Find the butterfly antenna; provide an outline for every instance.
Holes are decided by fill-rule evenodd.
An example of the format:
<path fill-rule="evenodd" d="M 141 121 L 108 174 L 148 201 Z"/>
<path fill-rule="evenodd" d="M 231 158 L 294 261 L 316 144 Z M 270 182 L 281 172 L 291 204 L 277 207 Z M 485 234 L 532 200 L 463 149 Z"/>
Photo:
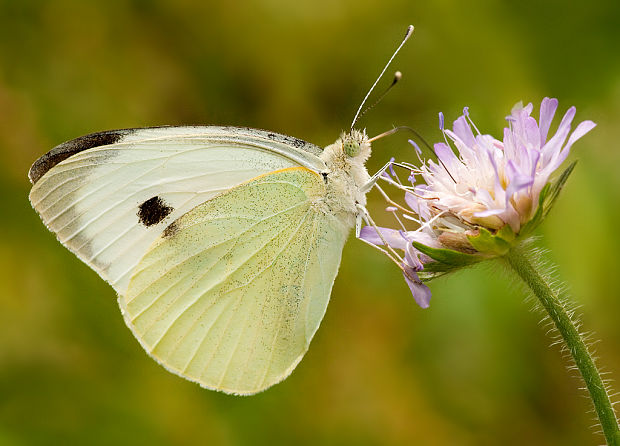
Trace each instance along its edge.
<path fill-rule="evenodd" d="M 361 112 L 357 118 L 357 120 L 361 119 L 365 114 L 379 104 L 391 89 L 400 81 L 402 77 L 402 73 L 399 71 L 395 71 L 394 78 L 392 82 L 379 97 L 373 104 L 368 106 Z"/>
<path fill-rule="evenodd" d="M 414 29 L 413 25 L 409 25 L 407 29 L 406 33 L 402 41 L 389 60 L 372 86 L 364 98 L 357 111 L 351 125 L 351 129 L 352 131 L 357 121 L 360 116 L 361 111 L 368 98 L 378 83 L 393 60 L 405 43 L 409 38 L 412 34 Z"/>

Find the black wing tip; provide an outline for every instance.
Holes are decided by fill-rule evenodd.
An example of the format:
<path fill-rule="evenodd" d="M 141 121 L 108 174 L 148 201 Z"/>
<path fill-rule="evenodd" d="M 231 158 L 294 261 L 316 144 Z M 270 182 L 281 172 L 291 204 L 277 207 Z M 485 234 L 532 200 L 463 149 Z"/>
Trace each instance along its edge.
<path fill-rule="evenodd" d="M 139 130 L 146 130 L 176 127 L 168 125 L 137 128 L 131 128 L 111 130 L 93 133 L 82 136 L 63 143 L 55 147 L 35 161 L 29 170 L 28 177 L 33 185 L 47 172 L 59 163 L 73 155 L 86 150 L 97 147 L 114 144 L 120 141 L 126 136 Z"/>
<path fill-rule="evenodd" d="M 182 128 L 193 127 L 200 129 L 211 126 L 194 125 L 174 126 L 165 125 L 159 126 L 104 131 L 85 135 L 63 143 L 55 147 L 47 153 L 35 161 L 31 167 L 28 174 L 30 180 L 33 185 L 43 176 L 56 165 L 73 155 L 86 150 L 97 147 L 114 144 L 122 140 L 127 136 L 139 130 L 147 130 L 180 127 Z M 265 130 L 246 127 L 224 126 L 214 126 L 223 129 L 229 129 L 236 132 L 242 132 L 249 131 L 255 134 L 257 133 L 267 139 L 290 145 L 296 148 L 305 150 L 317 155 L 323 152 L 321 148 L 301 139 L 286 135 Z"/>
<path fill-rule="evenodd" d="M 62 161 L 77 153 L 96 147 L 117 143 L 132 131 L 132 129 L 127 129 L 123 130 L 113 130 L 94 133 L 82 136 L 58 145 L 35 161 L 31 167 L 28 174 L 30 180 L 33 185 L 46 173 L 52 168 Z"/>

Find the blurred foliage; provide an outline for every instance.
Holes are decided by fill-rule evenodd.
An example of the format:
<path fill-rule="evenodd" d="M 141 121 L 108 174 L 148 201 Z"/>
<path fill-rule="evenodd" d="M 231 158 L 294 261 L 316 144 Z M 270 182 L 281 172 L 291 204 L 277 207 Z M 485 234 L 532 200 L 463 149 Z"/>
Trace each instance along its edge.
<path fill-rule="evenodd" d="M 147 356 L 123 324 L 112 289 L 57 242 L 29 207 L 26 173 L 31 162 L 57 144 L 83 134 L 106 129 L 167 124 L 230 124 L 272 129 L 326 146 L 348 126 L 356 107 L 410 22 L 417 26 L 414 36 L 393 65 L 404 73 L 402 84 L 360 122 L 372 136 L 395 125 L 411 125 L 432 141 L 441 138 L 435 124 L 438 110 L 454 120 L 467 104 L 479 128 L 499 136 L 509 109 L 519 100 L 538 102 L 545 96 L 559 97 L 561 111 L 576 104 L 578 120 L 593 119 L 599 126 L 575 146 L 570 160 L 580 160 L 553 212 L 538 232 L 582 312 L 583 329 L 595 332 L 600 363 L 612 379 L 620 379 L 620 287 L 617 280 L 620 243 L 614 226 L 620 219 L 619 133 L 620 107 L 620 3 L 615 0 L 521 2 L 440 0 L 435 2 L 348 0 L 154 1 L 0 0 L 0 289 L 0 444 L 162 444 L 505 445 L 600 445 L 588 400 L 562 357 L 516 283 L 496 265 L 484 265 L 432 282 L 433 300 L 428 311 L 416 307 L 398 270 L 373 250 L 352 239 L 348 243 L 327 315 L 305 359 L 288 380 L 255 397 L 232 397 L 202 389 L 165 371 Z M 404 134 L 376 142 L 368 168 L 374 172 L 392 156 L 405 160 L 415 159 Z M 369 206 L 381 220 L 383 204 L 373 195 Z"/>

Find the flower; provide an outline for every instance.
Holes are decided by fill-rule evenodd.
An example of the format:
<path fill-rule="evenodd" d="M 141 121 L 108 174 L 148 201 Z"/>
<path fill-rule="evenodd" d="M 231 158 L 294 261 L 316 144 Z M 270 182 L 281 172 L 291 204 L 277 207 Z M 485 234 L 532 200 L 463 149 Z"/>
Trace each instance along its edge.
<path fill-rule="evenodd" d="M 420 148 L 411 140 L 421 164 L 417 166 L 406 163 L 393 163 L 398 166 L 410 169 L 409 185 L 403 185 L 390 165 L 390 174 L 384 173 L 382 179 L 405 192 L 404 200 L 408 207 L 391 205 L 387 210 L 393 213 L 399 223 L 400 229 L 380 228 L 371 224 L 362 228 L 360 238 L 379 246 L 383 245 L 399 264 L 414 296 L 420 306 L 427 308 L 431 292 L 421 281 L 482 260 L 506 254 L 510 248 L 532 232 L 547 214 L 574 165 L 569 166 L 554 182 L 550 182 L 551 175 L 557 170 L 569 154 L 571 146 L 596 125 L 591 121 L 582 121 L 571 134 L 571 126 L 576 110 L 573 106 L 564 115 L 554 135 L 548 138 L 549 129 L 558 105 L 557 99 L 544 98 L 541 104 L 539 122 L 531 114 L 534 106 L 517 104 L 506 119 L 508 123 L 501 141 L 488 134 L 481 134 L 471 119 L 467 107 L 453 125 L 452 130 L 444 129 L 443 114 L 438 115 L 445 142 L 436 143 L 433 148 L 438 161 L 422 160 Z M 415 230 L 407 230 L 398 215 L 399 211 L 404 219 L 416 222 L 418 226 Z M 387 197 L 380 187 L 375 186 Z"/>

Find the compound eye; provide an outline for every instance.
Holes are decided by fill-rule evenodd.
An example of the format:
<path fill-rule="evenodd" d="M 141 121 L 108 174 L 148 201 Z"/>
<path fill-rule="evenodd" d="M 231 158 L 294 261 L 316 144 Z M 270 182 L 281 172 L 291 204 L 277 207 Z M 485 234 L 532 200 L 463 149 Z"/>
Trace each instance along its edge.
<path fill-rule="evenodd" d="M 358 142 L 350 140 L 345 140 L 343 143 L 343 147 L 345 152 L 349 157 L 353 157 L 357 156 L 360 152 L 360 145 Z"/>

